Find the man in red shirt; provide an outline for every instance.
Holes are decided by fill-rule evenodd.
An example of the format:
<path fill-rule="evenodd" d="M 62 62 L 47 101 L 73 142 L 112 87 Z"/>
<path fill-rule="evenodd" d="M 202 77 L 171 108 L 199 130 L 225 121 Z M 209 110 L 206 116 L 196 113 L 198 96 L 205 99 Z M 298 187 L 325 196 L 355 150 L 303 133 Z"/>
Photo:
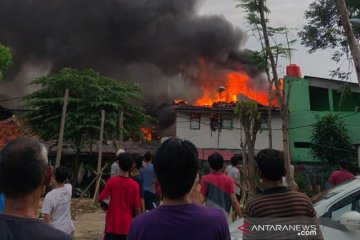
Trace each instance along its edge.
<path fill-rule="evenodd" d="M 132 218 L 140 212 L 140 192 L 138 183 L 129 177 L 129 172 L 132 166 L 133 160 L 132 155 L 128 153 L 123 153 L 119 155 L 118 154 L 119 166 L 121 170 L 119 176 L 116 176 L 109 179 L 99 196 L 97 201 L 101 202 L 110 196 L 110 200 L 106 215 L 105 234 L 104 240 L 125 240 L 127 236 Z"/>
<path fill-rule="evenodd" d="M 352 173 L 350 173 L 347 169 L 347 162 L 345 161 L 341 161 L 339 162 L 340 170 L 332 172 L 327 182 L 333 186 L 337 185 L 353 178 L 354 177 Z"/>

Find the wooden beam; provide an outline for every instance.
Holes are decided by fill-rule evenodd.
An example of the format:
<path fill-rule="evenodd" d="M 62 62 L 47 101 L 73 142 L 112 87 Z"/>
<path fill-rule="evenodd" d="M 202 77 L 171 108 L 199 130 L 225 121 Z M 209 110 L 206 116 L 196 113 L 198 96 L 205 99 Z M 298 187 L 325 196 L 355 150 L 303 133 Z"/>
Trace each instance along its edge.
<path fill-rule="evenodd" d="M 56 159 L 55 168 L 59 167 L 61 162 L 61 158 L 63 143 L 64 128 L 65 128 L 66 115 L 68 99 L 69 91 L 67 88 L 65 91 L 63 106 L 61 121 L 59 136 L 58 142 Z"/>
<path fill-rule="evenodd" d="M 104 130 L 105 114 L 105 110 L 101 110 L 101 119 L 100 132 L 99 149 L 98 158 L 97 169 L 97 173 L 98 175 L 101 173 L 102 169 L 101 170 L 102 158 L 102 152 L 103 140 Z M 101 179 L 101 176 L 98 176 L 98 177 L 97 181 L 94 195 L 93 199 L 93 203 L 94 205 L 97 201 L 97 199 L 99 192 L 100 183 Z"/>

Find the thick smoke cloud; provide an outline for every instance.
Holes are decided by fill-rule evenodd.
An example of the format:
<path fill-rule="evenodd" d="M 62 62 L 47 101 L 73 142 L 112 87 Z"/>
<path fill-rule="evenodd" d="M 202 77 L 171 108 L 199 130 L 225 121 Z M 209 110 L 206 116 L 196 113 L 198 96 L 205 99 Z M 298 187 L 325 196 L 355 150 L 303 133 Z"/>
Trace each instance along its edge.
<path fill-rule="evenodd" d="M 166 75 L 174 75 L 196 65 L 199 58 L 203 58 L 209 61 L 223 61 L 227 59 L 229 53 L 237 50 L 241 41 L 241 33 L 222 17 L 216 16 L 197 16 L 195 12 L 198 0 L 74 0 L 0 0 L 0 41 L 11 47 L 15 57 L 15 66 L 12 70 L 15 74 L 25 62 L 44 61 L 50 61 L 52 65 L 52 71 L 65 67 L 91 67 L 101 72 L 110 74 L 119 73 L 118 69 L 133 64 L 151 64 L 157 67 Z"/>
<path fill-rule="evenodd" d="M 175 98 L 184 98 L 191 101 L 199 96 L 199 87 L 202 83 L 195 77 L 200 58 L 218 68 L 234 67 L 231 55 L 241 56 L 238 50 L 244 38 L 242 32 L 231 25 L 223 16 L 200 16 L 195 13 L 200 0 L 38 0 L 0 0 L 0 42 L 10 47 L 14 56 L 14 64 L 2 85 L 0 92 L 6 89 L 6 94 L 18 96 L 29 92 L 29 88 L 25 84 L 35 77 L 57 71 L 64 67 L 85 68 L 92 68 L 104 75 L 108 75 L 123 80 L 133 80 L 139 82 L 147 101 L 160 104 Z M 246 65 L 242 61 L 242 68 L 247 69 Z"/>

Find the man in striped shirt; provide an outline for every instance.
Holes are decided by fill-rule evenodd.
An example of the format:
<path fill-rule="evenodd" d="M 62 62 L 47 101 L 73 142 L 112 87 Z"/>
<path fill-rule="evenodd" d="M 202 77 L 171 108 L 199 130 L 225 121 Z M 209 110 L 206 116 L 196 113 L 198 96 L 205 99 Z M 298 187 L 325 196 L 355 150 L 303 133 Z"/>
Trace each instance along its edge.
<path fill-rule="evenodd" d="M 282 177 L 286 175 L 286 169 L 284 163 L 283 155 L 281 151 L 270 149 L 266 149 L 259 152 L 256 158 L 260 176 L 264 190 L 262 194 L 247 201 L 245 209 L 245 225 L 248 231 L 245 231 L 244 239 L 306 239 L 293 229 L 300 229 L 304 226 L 316 231 L 311 237 L 307 236 L 308 239 L 322 239 L 322 237 L 317 220 L 316 213 L 309 198 L 303 193 L 293 191 L 286 187 L 282 186 Z M 266 230 L 263 229 L 266 224 Z"/>

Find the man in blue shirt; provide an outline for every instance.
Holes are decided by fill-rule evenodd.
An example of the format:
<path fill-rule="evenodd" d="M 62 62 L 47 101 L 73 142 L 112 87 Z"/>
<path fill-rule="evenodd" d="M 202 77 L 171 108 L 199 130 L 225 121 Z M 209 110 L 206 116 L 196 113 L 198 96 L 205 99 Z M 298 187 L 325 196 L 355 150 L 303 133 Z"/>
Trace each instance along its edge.
<path fill-rule="evenodd" d="M 142 171 L 140 171 L 144 181 L 143 184 L 144 196 L 145 206 L 145 210 L 150 210 L 154 208 L 156 206 L 157 202 L 156 195 L 155 196 L 154 181 L 155 177 L 154 176 L 154 170 L 153 165 L 151 162 L 152 158 L 152 154 L 150 152 L 146 152 L 144 156 L 145 167 L 140 170 Z"/>
<path fill-rule="evenodd" d="M 4 197 L 3 193 L 0 192 L 0 213 L 2 213 L 4 208 Z"/>

